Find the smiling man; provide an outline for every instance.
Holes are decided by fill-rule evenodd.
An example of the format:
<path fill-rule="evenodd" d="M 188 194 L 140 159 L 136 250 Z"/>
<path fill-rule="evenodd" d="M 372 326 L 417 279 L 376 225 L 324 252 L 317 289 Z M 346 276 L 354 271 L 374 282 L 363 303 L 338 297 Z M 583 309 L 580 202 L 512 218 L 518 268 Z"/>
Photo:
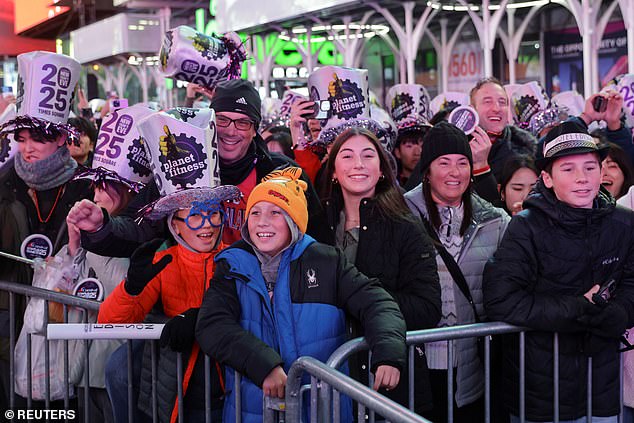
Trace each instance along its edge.
<path fill-rule="evenodd" d="M 509 99 L 501 82 L 493 77 L 480 80 L 472 89 L 470 93 L 471 104 L 479 114 L 479 126 L 486 131 L 493 145 L 488 155 L 488 164 L 496 179 L 500 180 L 503 167 L 507 160 L 514 156 L 522 154 L 535 156 L 535 148 L 537 140 L 528 132 L 509 124 L 508 120 L 509 112 Z"/>
<path fill-rule="evenodd" d="M 216 113 L 216 126 L 218 138 L 218 149 L 220 177 L 222 185 L 236 185 L 244 196 L 240 199 L 225 205 L 226 219 L 223 235 L 223 242 L 228 245 L 241 239 L 240 229 L 245 220 L 246 200 L 253 189 L 267 174 L 276 169 L 288 167 L 295 164 L 292 160 L 280 154 L 268 152 L 265 143 L 257 132 L 261 118 L 261 102 L 259 94 L 251 82 L 238 79 L 220 83 L 215 89 L 210 106 Z M 88 250 L 101 255 L 124 257 L 128 256 L 143 242 L 162 236 L 164 230 L 162 222 L 147 222 L 137 225 L 134 220 L 139 210 L 159 196 L 155 183 L 151 182 L 133 201 L 122 215 L 112 218 L 105 216 L 96 219 L 91 228 L 82 230 L 82 245 Z M 308 209 L 311 216 L 320 209 L 319 201 L 313 187 L 308 178 L 302 175 L 308 186 L 307 191 Z"/>

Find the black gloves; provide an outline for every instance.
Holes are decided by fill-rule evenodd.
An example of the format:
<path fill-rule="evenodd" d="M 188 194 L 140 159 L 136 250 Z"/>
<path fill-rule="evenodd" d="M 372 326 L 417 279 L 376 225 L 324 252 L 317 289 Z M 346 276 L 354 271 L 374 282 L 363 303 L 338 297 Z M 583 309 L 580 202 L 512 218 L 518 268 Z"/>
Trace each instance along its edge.
<path fill-rule="evenodd" d="M 127 275 L 124 285 L 126 292 L 131 295 L 135 296 L 140 294 L 148 283 L 166 267 L 172 260 L 172 256 L 168 254 L 161 258 L 157 263 L 153 264 L 153 259 L 156 251 L 164 241 L 158 238 L 147 242 L 138 247 L 134 252 L 131 257 Z"/>
<path fill-rule="evenodd" d="M 621 305 L 614 302 L 610 302 L 597 314 L 591 317 L 588 323 L 589 329 L 593 334 L 603 337 L 617 339 L 623 335 L 628 328 L 628 314 L 626 309 Z"/>
<path fill-rule="evenodd" d="M 191 347 L 195 339 L 195 327 L 199 310 L 199 308 L 192 308 L 172 318 L 166 323 L 161 334 L 160 341 L 160 346 L 163 347 L 168 346 L 174 351 L 181 352 L 188 351 Z"/>

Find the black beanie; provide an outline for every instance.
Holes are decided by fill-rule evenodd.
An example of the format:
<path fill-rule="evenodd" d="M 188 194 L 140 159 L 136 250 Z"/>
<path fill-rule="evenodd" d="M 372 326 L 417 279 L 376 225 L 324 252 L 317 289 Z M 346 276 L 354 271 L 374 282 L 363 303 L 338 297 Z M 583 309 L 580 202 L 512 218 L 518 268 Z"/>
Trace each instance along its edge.
<path fill-rule="evenodd" d="M 473 171 L 473 163 L 472 154 L 467 135 L 460 129 L 454 125 L 444 121 L 442 121 L 429 129 L 423 140 L 422 154 L 420 159 L 422 172 L 425 173 L 433 161 L 438 157 L 449 154 L 458 154 L 466 156 Z"/>
<path fill-rule="evenodd" d="M 210 107 L 217 112 L 233 112 L 242 113 L 250 117 L 255 123 L 256 130 L 258 128 L 261 118 L 261 100 L 258 92 L 250 81 L 238 79 L 221 82 L 216 88 L 212 97 Z"/>

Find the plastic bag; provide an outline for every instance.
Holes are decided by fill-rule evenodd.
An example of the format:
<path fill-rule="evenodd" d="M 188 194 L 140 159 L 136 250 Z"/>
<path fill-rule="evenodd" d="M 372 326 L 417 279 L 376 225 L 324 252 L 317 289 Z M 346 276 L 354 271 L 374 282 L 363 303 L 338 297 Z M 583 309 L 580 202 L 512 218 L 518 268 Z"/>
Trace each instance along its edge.
<path fill-rule="evenodd" d="M 27 339 L 28 333 L 23 329 L 18 338 L 15 349 L 15 392 L 23 397 L 28 398 L 28 381 L 31 380 L 32 388 L 32 399 L 37 400 L 45 400 L 46 394 L 45 342 L 49 342 L 49 369 L 48 373 L 50 378 L 50 400 L 56 400 L 63 399 L 65 390 L 64 375 L 64 341 L 47 341 L 43 335 L 31 334 L 31 372 L 29 372 L 27 357 Z M 79 346 L 79 342 L 68 342 L 69 358 L 73 357 L 73 350 Z M 74 396 L 74 390 L 73 386 L 77 381 L 69 380 L 69 397 Z M 69 359 L 69 373 L 71 375 L 73 362 Z"/>
<path fill-rule="evenodd" d="M 62 292 L 71 292 L 77 275 L 77 270 L 71 257 L 67 254 L 61 254 L 50 258 L 45 262 L 37 262 L 34 267 L 34 274 L 32 286 Z M 45 314 L 45 300 L 33 297 L 28 301 L 24 316 L 24 325 L 23 330 L 29 333 L 45 334 L 48 318 Z M 60 315 L 62 307 L 55 303 L 50 302 L 48 307 L 56 310 Z"/>

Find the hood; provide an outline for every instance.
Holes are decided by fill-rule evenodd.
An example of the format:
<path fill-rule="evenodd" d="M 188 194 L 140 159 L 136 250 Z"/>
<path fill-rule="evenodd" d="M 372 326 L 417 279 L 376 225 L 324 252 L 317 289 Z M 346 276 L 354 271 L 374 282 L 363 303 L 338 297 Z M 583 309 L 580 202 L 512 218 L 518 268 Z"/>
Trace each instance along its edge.
<path fill-rule="evenodd" d="M 541 176 L 535 186 L 523 204 L 524 210 L 538 210 L 565 227 L 575 230 L 588 224 L 596 222 L 612 212 L 616 206 L 616 201 L 602 185 L 594 202 L 593 208 L 589 209 L 571 207 L 557 199 L 552 189 L 546 188 Z"/>

